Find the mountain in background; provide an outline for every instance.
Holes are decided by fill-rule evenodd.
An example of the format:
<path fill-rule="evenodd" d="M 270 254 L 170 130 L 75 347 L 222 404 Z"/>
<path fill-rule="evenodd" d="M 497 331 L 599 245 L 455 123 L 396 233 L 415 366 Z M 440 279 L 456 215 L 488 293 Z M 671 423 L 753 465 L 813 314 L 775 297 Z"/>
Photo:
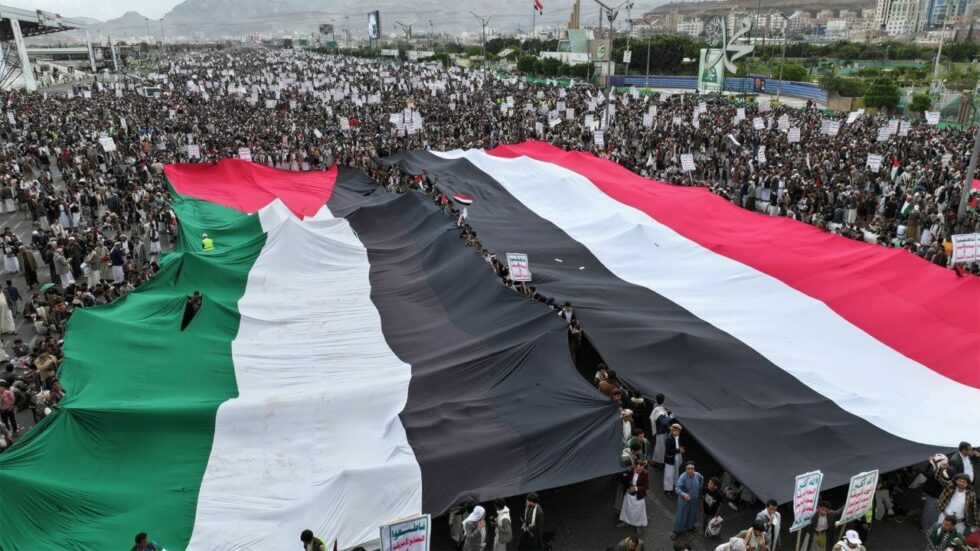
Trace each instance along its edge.
<path fill-rule="evenodd" d="M 399 0 L 373 0 L 369 2 L 346 0 L 326 3 L 321 0 L 184 0 L 164 16 L 165 33 L 168 38 L 177 36 L 194 37 L 238 36 L 252 33 L 273 34 L 295 32 L 302 35 L 316 32 L 320 24 L 333 22 L 339 39 L 347 27 L 345 15 L 349 15 L 350 29 L 354 38 L 365 38 L 367 31 L 367 12 L 375 10 L 381 11 L 382 31 L 386 36 L 396 32 L 395 21 L 406 23 L 415 22 L 413 31 L 416 36 L 427 35 L 430 30 L 430 19 L 435 33 L 481 32 L 480 22 L 469 12 L 485 15 L 497 11 L 489 26 L 503 33 L 510 33 L 518 28 L 529 30 L 531 24 L 533 0 L 506 0 L 491 3 L 484 0 L 459 0 L 452 2 L 425 0 L 406 2 Z M 93 25 L 90 30 L 100 35 L 127 36 L 145 36 L 147 32 L 145 18 L 137 12 L 128 12 L 121 17 Z M 572 0 L 544 0 L 544 13 L 535 17 L 536 25 L 563 26 L 568 21 L 573 4 Z M 589 26 L 598 24 L 598 6 L 591 0 L 582 0 L 582 23 Z M 631 16 L 635 18 L 668 0 L 636 0 Z M 150 20 L 150 32 L 156 39 L 161 35 L 159 20 Z M 621 28 L 625 28 L 626 14 L 623 10 L 616 23 Z"/>

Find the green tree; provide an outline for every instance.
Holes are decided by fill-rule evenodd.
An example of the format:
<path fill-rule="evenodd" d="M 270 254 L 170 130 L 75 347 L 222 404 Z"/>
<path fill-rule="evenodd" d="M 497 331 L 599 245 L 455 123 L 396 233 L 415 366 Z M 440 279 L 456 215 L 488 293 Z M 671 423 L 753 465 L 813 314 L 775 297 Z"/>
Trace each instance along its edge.
<path fill-rule="evenodd" d="M 865 106 L 884 109 L 894 109 L 898 105 L 900 98 L 900 92 L 897 85 L 892 78 L 877 78 L 868 87 L 864 96 Z"/>
<path fill-rule="evenodd" d="M 796 63 L 785 63 L 782 68 L 782 74 L 783 80 L 796 82 L 807 81 L 807 69 L 801 65 Z M 780 72 L 773 73 L 778 76 Z"/>
<path fill-rule="evenodd" d="M 551 58 L 546 58 L 541 61 L 541 72 L 546 76 L 557 76 L 560 65 L 561 67 L 561 62 L 559 59 Z"/>
<path fill-rule="evenodd" d="M 833 74 L 828 74 L 821 77 L 819 83 L 822 88 L 831 94 L 835 93 L 843 97 L 859 97 L 864 95 L 865 88 L 863 82 L 857 79 L 838 77 Z"/>
<path fill-rule="evenodd" d="M 534 72 L 534 66 L 537 59 L 533 56 L 520 56 L 517 61 L 517 68 L 519 72 L 526 74 L 530 74 Z"/>
<path fill-rule="evenodd" d="M 932 101 L 932 97 L 927 94 L 914 94 L 911 102 L 909 105 L 909 109 L 911 112 L 920 114 L 931 109 Z"/>

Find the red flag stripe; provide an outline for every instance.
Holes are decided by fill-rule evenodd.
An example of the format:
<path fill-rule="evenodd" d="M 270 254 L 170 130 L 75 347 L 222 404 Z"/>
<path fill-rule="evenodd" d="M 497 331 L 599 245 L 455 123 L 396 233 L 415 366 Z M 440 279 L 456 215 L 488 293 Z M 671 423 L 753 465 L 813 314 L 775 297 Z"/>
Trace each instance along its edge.
<path fill-rule="evenodd" d="M 785 218 L 760 215 L 731 205 L 728 201 L 704 189 L 674 186 L 647 180 L 614 163 L 580 152 L 567 152 L 540 141 L 495 148 L 490 154 L 502 157 L 526 157 L 559 165 L 587 178 L 606 195 L 639 210 L 701 246 L 760 271 L 827 305 L 844 319 L 891 348 L 950 379 L 980 389 L 980 308 L 976 299 L 980 294 L 980 278 L 957 278 L 953 272 L 931 264 L 907 252 L 855 241 L 827 233 L 814 227 Z"/>

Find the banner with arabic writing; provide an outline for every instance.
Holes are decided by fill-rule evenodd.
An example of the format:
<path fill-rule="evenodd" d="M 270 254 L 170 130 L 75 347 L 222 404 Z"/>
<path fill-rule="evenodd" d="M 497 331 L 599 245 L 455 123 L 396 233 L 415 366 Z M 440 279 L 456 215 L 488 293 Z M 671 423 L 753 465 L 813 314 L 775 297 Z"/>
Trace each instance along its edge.
<path fill-rule="evenodd" d="M 431 518 L 429 514 L 418 516 L 400 520 L 380 527 L 381 533 L 381 551 L 430 551 Z"/>
<path fill-rule="evenodd" d="M 816 511 L 819 500 L 820 491 L 823 475 L 820 471 L 814 471 L 797 476 L 794 488 L 793 500 L 794 520 L 790 530 L 791 533 L 799 530 L 809 524 Z"/>
<path fill-rule="evenodd" d="M 878 469 L 872 471 L 861 473 L 854 476 L 851 479 L 842 515 L 840 519 L 836 524 L 839 526 L 863 517 L 868 510 L 872 507 L 878 479 Z"/>

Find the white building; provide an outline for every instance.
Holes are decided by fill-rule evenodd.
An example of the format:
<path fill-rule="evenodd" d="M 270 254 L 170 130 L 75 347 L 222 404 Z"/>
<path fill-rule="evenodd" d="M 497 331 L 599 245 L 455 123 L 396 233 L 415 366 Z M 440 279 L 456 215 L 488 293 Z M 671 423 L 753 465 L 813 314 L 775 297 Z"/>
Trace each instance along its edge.
<path fill-rule="evenodd" d="M 875 11 L 874 25 L 876 29 L 884 31 L 888 36 L 899 36 L 915 34 L 919 28 L 921 23 L 920 12 L 923 8 L 923 0 L 878 0 Z"/>
<path fill-rule="evenodd" d="M 812 29 L 813 23 L 812 24 L 813 19 L 809 12 L 803 11 L 797 11 L 790 15 L 787 21 L 787 31 L 791 34 L 800 34 L 807 33 Z"/>
<path fill-rule="evenodd" d="M 827 21 L 826 26 L 826 33 L 829 38 L 845 38 L 848 34 L 850 26 L 848 20 L 836 18 Z"/>
<path fill-rule="evenodd" d="M 693 18 L 684 20 L 678 23 L 676 29 L 677 33 L 682 34 L 686 34 L 693 37 L 698 37 L 704 32 L 704 21 L 699 18 Z"/>

